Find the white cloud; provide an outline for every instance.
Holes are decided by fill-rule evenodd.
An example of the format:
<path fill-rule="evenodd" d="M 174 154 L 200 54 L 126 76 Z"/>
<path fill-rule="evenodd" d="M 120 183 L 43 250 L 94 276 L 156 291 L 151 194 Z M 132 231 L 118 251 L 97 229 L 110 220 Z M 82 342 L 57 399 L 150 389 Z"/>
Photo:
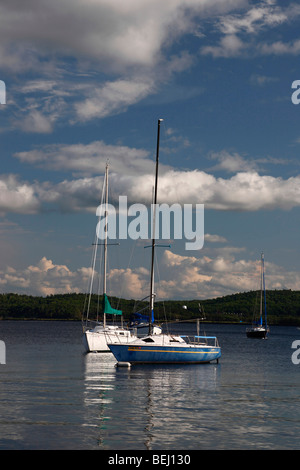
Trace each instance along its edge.
<path fill-rule="evenodd" d="M 210 159 L 219 161 L 219 163 L 210 170 L 223 170 L 227 172 L 235 173 L 241 171 L 248 171 L 257 170 L 257 166 L 256 162 L 251 160 L 247 160 L 236 152 L 230 153 L 224 150 L 220 152 L 214 152 L 210 154 Z"/>
<path fill-rule="evenodd" d="M 243 292 L 259 289 L 260 277 L 260 260 L 255 261 L 235 258 L 237 250 L 232 249 L 230 256 L 220 254 L 214 257 L 209 257 L 204 255 L 190 256 L 178 255 L 166 249 L 160 259 L 159 274 L 156 278 L 155 290 L 157 295 L 157 300 L 178 299 L 206 299 L 226 295 L 235 292 Z M 82 267 L 73 271 L 66 265 L 55 264 L 52 260 L 43 257 L 40 261 L 23 269 L 8 267 L 0 272 L 0 284 L 4 291 L 23 293 L 34 295 L 48 295 L 61 293 L 82 292 L 87 292 L 91 268 Z M 108 272 L 108 278 L 109 294 L 119 298 L 140 299 L 148 295 L 150 274 L 148 269 L 139 267 L 123 269 L 113 269 Z M 265 265 L 266 273 L 266 289 L 285 289 L 300 290 L 300 273 L 288 270 L 267 261 Z"/>
<path fill-rule="evenodd" d="M 15 109 L 14 116 L 12 120 L 13 125 L 25 132 L 46 133 L 52 132 L 56 123 L 64 124 L 66 122 L 71 125 L 78 123 L 109 116 L 125 112 L 130 107 L 148 96 L 157 92 L 159 84 L 167 81 L 172 75 L 188 68 L 192 65 L 192 57 L 187 53 L 181 53 L 178 55 L 162 61 L 149 70 L 141 68 L 138 72 L 135 68 L 131 73 L 124 73 L 121 78 L 113 79 L 114 75 L 103 81 L 103 77 L 99 78 L 97 72 L 83 75 L 74 73 L 75 78 L 73 82 L 61 73 L 57 79 L 41 78 L 34 80 L 29 80 L 21 85 L 11 86 L 11 94 L 14 98 L 11 104 Z M 98 77 L 95 81 L 94 73 Z"/>
<path fill-rule="evenodd" d="M 44 256 L 36 265 L 31 265 L 24 269 L 17 271 L 16 269 L 9 267 L 0 274 L 2 288 L 7 292 L 20 292 L 32 295 L 40 295 L 44 296 L 54 294 L 61 294 L 75 292 L 84 292 L 88 283 L 88 279 L 91 273 L 89 268 L 80 268 L 73 272 L 65 265 L 56 265 Z"/>
<path fill-rule="evenodd" d="M 229 262 L 221 258 L 214 260 L 207 257 L 200 258 L 177 255 L 167 250 L 162 257 L 160 270 L 163 272 L 163 276 L 156 285 L 157 299 L 187 298 L 203 298 L 221 294 L 230 288 L 234 290 L 241 287 L 241 282 L 236 274 L 229 274 L 232 270 L 237 271 L 237 263 Z M 55 264 L 44 256 L 36 265 L 31 265 L 24 269 L 17 270 L 9 267 L 1 273 L 0 280 L 2 287 L 5 291 L 18 292 L 25 292 L 32 295 L 47 295 L 72 292 L 85 292 L 88 285 L 88 279 L 91 273 L 89 268 L 80 268 L 72 272 L 67 266 Z M 132 269 L 114 269 L 108 272 L 109 293 L 118 297 L 133 298 L 138 299 L 146 296 L 149 289 L 149 271 L 144 267 Z M 246 269 L 242 263 L 242 270 Z"/>
<path fill-rule="evenodd" d="M 233 255 L 224 257 L 221 254 L 214 258 L 199 255 L 199 257 L 179 255 L 166 250 L 161 260 L 160 272 L 162 279 L 156 288 L 158 296 L 164 299 L 173 299 L 177 298 L 186 299 L 203 299 L 226 295 L 235 292 L 242 292 L 259 289 L 260 277 L 260 262 L 244 259 L 236 259 Z M 300 284 L 300 277 L 299 273 L 289 272 L 274 264 L 267 262 L 265 264 L 266 269 L 267 289 L 281 289 L 290 288 L 294 290 L 299 290 Z"/>
<path fill-rule="evenodd" d="M 219 27 L 222 32 L 227 35 L 231 35 L 244 32 L 251 34 L 257 34 L 262 29 L 266 27 L 273 27 L 285 22 L 288 20 L 288 16 L 287 12 L 273 2 L 264 2 L 264 1 L 259 4 L 255 5 L 244 13 L 226 15 L 225 17 L 221 17 L 219 24 Z"/>
<path fill-rule="evenodd" d="M 0 59 L 2 66 L 15 76 L 22 73 L 22 85 L 17 81 L 18 90 L 10 90 L 16 97 L 13 125 L 26 132 L 51 133 L 56 122 L 73 124 L 124 112 L 129 107 L 156 92 L 159 85 L 168 81 L 173 74 L 181 72 L 192 65 L 194 58 L 188 51 L 180 50 L 174 55 L 167 55 L 175 41 L 185 34 L 192 34 L 198 27 L 197 22 L 199 18 L 226 12 L 246 4 L 245 0 L 229 0 L 225 6 L 223 0 L 166 0 L 162 3 L 158 0 L 91 0 L 87 1 L 79 0 L 30 0 L 25 3 L 19 0 L 13 0 L 0 6 Z M 30 77 L 33 71 L 37 78 L 25 83 L 27 71 Z M 24 99 L 23 105 L 16 101 Z"/>
<path fill-rule="evenodd" d="M 265 209 L 289 209 L 300 205 L 300 176 L 285 179 L 268 176 L 262 176 L 255 172 L 240 172 L 228 179 L 215 177 L 202 171 L 181 171 L 169 170 L 159 177 L 159 193 L 158 202 L 172 203 L 177 202 L 182 203 L 203 203 L 207 209 L 251 211 Z M 135 178 L 135 185 L 129 176 L 112 175 L 112 182 L 119 188 L 120 194 L 127 194 L 131 202 L 140 201 L 142 196 L 150 198 L 152 192 L 153 178 L 149 175 L 140 176 Z M 140 192 L 143 187 L 143 193 Z"/>
<path fill-rule="evenodd" d="M 49 119 L 49 117 L 44 116 L 40 111 L 36 110 L 31 110 L 26 116 L 19 124 L 20 129 L 21 129 L 26 132 L 47 133 L 53 132 L 52 131 L 52 126 L 51 119 Z"/>
<path fill-rule="evenodd" d="M 205 25 L 212 24 L 210 32 L 218 31 L 218 42 L 202 46 L 201 54 L 211 54 L 215 57 L 233 57 L 240 56 L 252 48 L 259 54 L 299 54 L 299 39 L 286 43 L 279 41 L 270 44 L 255 42 L 260 32 L 291 21 L 300 14 L 300 8 L 292 4 L 284 8 L 271 1 L 264 1 L 250 8 L 247 0 L 233 0 L 225 2 L 221 0 L 166 0 L 162 3 L 157 0 L 127 0 L 88 0 L 54 0 L 50 2 L 43 0 L 30 0 L 25 3 L 19 0 L 12 0 L 0 7 L 0 59 L 2 66 L 15 74 L 20 72 L 24 81 L 24 71 L 34 72 L 38 78 L 22 85 L 18 83 L 19 91 L 18 100 L 23 94 L 24 104 L 18 104 L 12 124 L 25 132 L 50 133 L 57 122 L 73 124 L 124 112 L 131 106 L 157 91 L 161 83 L 166 83 L 172 75 L 191 67 L 195 59 L 188 51 L 178 50 L 177 55 L 167 56 L 173 44 L 185 34 L 196 34 L 199 29 L 199 20 L 205 20 Z M 68 62 L 71 58 L 72 72 Z M 210 38 L 214 35 L 201 36 Z"/>
<path fill-rule="evenodd" d="M 118 171 L 123 174 L 126 173 L 134 175 L 143 171 L 154 171 L 153 162 L 147 158 L 149 153 L 142 149 L 130 148 L 126 146 L 118 145 L 108 145 L 101 141 L 94 141 L 86 145 L 82 144 L 60 145 L 55 144 L 49 145 L 29 151 L 19 152 L 13 155 L 24 163 L 28 163 L 54 170 L 72 172 L 79 174 L 90 175 L 104 172 L 107 160 L 109 160 L 110 172 Z"/>
<path fill-rule="evenodd" d="M 0 43 L 4 51 L 12 48 L 13 43 L 20 45 L 20 50 L 15 50 L 9 64 L 3 64 L 12 67 L 17 67 L 17 61 L 24 67 L 26 62 L 22 58 L 22 54 L 28 49 L 37 54 L 43 56 L 50 52 L 62 55 L 81 57 L 85 59 L 92 59 L 101 63 L 111 70 L 123 71 L 129 66 L 153 66 L 161 57 L 162 47 L 166 44 L 174 41 L 178 36 L 190 31 L 193 15 L 206 14 L 210 12 L 227 11 L 244 4 L 243 0 L 235 0 L 227 1 L 225 6 L 222 0 L 185 0 L 166 0 L 162 3 L 158 0 L 129 0 L 125 2 L 121 0 L 53 0 L 49 2 L 45 0 L 30 0 L 25 3 L 19 0 L 13 0 L 0 6 Z"/>
<path fill-rule="evenodd" d="M 240 12 L 227 14 L 218 16 L 216 21 L 212 19 L 216 28 L 221 34 L 218 44 L 204 46 L 200 49 L 202 54 L 209 54 L 216 58 L 221 57 L 236 57 L 247 53 L 264 54 L 298 54 L 300 50 L 300 40 L 297 39 L 288 43 L 277 41 L 269 43 L 259 41 L 259 34 L 283 24 L 289 24 L 300 16 L 300 10 L 299 6 L 294 4 L 286 5 L 277 5 L 276 1 L 265 0 L 247 9 Z"/>
<path fill-rule="evenodd" d="M 121 298 L 123 297 L 136 300 L 144 298 L 147 294 L 149 289 L 149 271 L 142 267 L 133 269 L 128 268 L 126 269 L 111 269 L 108 275 L 109 291 L 111 295 L 116 296 Z"/>
<path fill-rule="evenodd" d="M 16 175 L 0 175 L 0 214 L 4 214 L 7 212 L 30 214 L 36 213 L 39 209 L 40 205 L 38 198 L 35 193 L 34 188 L 28 183 L 19 181 Z"/>
<path fill-rule="evenodd" d="M 218 178 L 202 171 L 177 171 L 163 168 L 158 182 L 158 202 L 170 204 L 176 203 L 185 204 L 204 204 L 206 209 L 250 211 L 265 210 L 289 210 L 300 205 L 300 176 L 285 178 L 261 175 L 254 171 L 238 172 L 230 178 Z M 82 211 L 88 210 L 94 212 L 99 204 L 103 177 L 85 177 L 72 180 L 65 180 L 58 183 L 45 182 L 32 184 L 21 182 L 14 176 L 1 176 L 0 181 L 0 211 L 4 212 L 29 213 L 35 213 L 50 205 L 52 210 L 60 210 L 65 212 Z M 116 203 L 120 194 L 128 197 L 128 204 L 139 203 L 151 203 L 154 178 L 153 172 L 141 175 L 137 172 L 144 163 L 154 168 L 153 163 L 143 158 L 132 167 L 136 174 L 121 173 L 112 172 L 110 176 L 111 202 Z M 124 161 L 119 168 L 123 172 Z"/>
<path fill-rule="evenodd" d="M 223 243 L 227 242 L 226 238 L 222 236 L 214 234 L 210 234 L 206 233 L 205 236 L 205 242 L 214 243 Z"/>
<path fill-rule="evenodd" d="M 14 127 L 29 133 L 41 133 L 48 134 L 52 132 L 56 123 L 66 121 L 70 105 L 68 101 L 75 99 L 77 95 L 82 96 L 82 92 L 88 87 L 81 84 L 69 83 L 62 79 L 58 80 L 48 79 L 38 79 L 34 80 L 23 80 L 22 84 L 10 85 L 10 91 L 11 101 L 10 106 L 13 110 L 11 122 Z"/>
<path fill-rule="evenodd" d="M 107 82 L 100 88 L 93 89 L 90 97 L 76 103 L 75 107 L 76 115 L 79 120 L 84 121 L 95 118 L 102 118 L 106 116 L 125 111 L 129 105 L 132 105 L 148 95 L 154 90 L 154 83 L 151 79 L 150 81 L 145 78 L 139 81 L 135 79 L 131 80 L 126 80 L 122 79 L 112 82 Z"/>
<path fill-rule="evenodd" d="M 245 49 L 246 49 L 247 45 L 243 43 L 243 41 L 236 36 L 238 35 L 230 34 L 232 35 L 227 35 L 221 38 L 219 46 L 205 46 L 201 49 L 201 53 L 205 55 L 211 54 L 214 58 L 223 57 L 235 57 L 241 55 Z"/>
<path fill-rule="evenodd" d="M 288 43 L 285 43 L 281 41 L 277 41 L 270 44 L 262 43 L 259 48 L 260 53 L 266 55 L 272 54 L 277 55 L 287 54 L 294 55 L 298 55 L 300 51 L 300 41 L 299 39 Z"/>

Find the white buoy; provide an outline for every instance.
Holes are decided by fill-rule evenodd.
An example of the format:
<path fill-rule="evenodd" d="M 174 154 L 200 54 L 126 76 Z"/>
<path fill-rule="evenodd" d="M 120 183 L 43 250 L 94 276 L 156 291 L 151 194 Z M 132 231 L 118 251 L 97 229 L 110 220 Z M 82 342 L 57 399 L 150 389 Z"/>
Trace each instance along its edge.
<path fill-rule="evenodd" d="M 116 365 L 116 367 L 125 367 L 129 368 L 131 367 L 131 363 L 129 362 L 118 362 Z"/>

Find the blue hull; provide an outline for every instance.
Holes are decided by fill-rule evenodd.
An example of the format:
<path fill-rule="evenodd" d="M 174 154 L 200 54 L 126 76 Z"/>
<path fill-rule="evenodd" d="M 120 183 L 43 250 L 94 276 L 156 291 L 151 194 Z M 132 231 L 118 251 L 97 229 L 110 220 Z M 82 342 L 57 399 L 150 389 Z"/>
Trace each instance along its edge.
<path fill-rule="evenodd" d="M 221 349 L 218 347 L 201 347 L 194 348 L 189 346 L 185 347 L 161 346 L 156 345 L 152 346 L 147 345 L 143 346 L 136 346 L 128 344 L 110 344 L 108 345 L 118 362 L 128 362 L 132 364 L 141 363 L 172 363 L 176 364 L 181 363 L 192 363 L 196 364 L 201 363 L 207 363 L 218 359 L 221 355 Z"/>

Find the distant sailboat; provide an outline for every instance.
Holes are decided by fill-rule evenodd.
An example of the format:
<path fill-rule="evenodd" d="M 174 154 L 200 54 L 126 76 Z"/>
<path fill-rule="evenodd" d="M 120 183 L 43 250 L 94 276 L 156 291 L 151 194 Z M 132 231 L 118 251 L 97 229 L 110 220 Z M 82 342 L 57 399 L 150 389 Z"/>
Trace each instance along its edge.
<path fill-rule="evenodd" d="M 84 319 L 83 330 L 83 344 L 86 352 L 105 352 L 110 353 L 110 349 L 107 345 L 108 340 L 111 343 L 117 342 L 126 343 L 135 339 L 136 337 L 130 330 L 116 325 L 107 324 L 106 315 L 116 315 L 121 318 L 123 311 L 112 308 L 109 301 L 106 288 L 107 266 L 107 235 L 103 244 L 104 254 L 103 290 L 102 303 L 103 323 L 97 322 L 91 322 L 89 319 L 89 312 L 91 300 L 97 253 L 97 236 L 94 245 L 94 249 L 92 267 L 92 275 L 90 285 L 89 300 L 87 306 L 86 318 Z M 108 204 L 108 163 L 106 167 L 104 184 L 105 186 L 105 203 Z M 108 212 L 106 209 L 106 222 L 107 220 Z M 95 324 L 90 327 L 91 323 Z"/>
<path fill-rule="evenodd" d="M 216 337 L 196 336 L 192 338 L 185 336 L 166 334 L 153 334 L 152 327 L 152 321 L 154 309 L 154 270 L 155 236 L 153 233 L 152 240 L 151 274 L 150 281 L 149 326 L 148 335 L 137 339 L 128 344 L 108 343 L 108 345 L 120 365 L 124 364 L 149 363 L 153 364 L 166 363 L 176 364 L 179 363 L 206 363 L 214 360 L 218 360 L 221 355 L 221 351 Z M 157 204 L 158 164 L 159 160 L 159 148 L 160 126 L 161 120 L 158 120 L 157 145 L 155 183 L 154 200 L 154 204 Z M 153 225 L 155 227 L 155 219 Z"/>
<path fill-rule="evenodd" d="M 259 319 L 254 319 L 251 327 L 246 329 L 246 333 L 247 337 L 252 338 L 266 338 L 269 332 L 269 328 L 267 324 L 266 296 L 265 284 L 264 261 L 264 255 L 262 252 L 261 257 L 261 275 L 260 298 L 260 308 Z M 264 312 L 264 319 L 263 316 L 263 310 Z"/>

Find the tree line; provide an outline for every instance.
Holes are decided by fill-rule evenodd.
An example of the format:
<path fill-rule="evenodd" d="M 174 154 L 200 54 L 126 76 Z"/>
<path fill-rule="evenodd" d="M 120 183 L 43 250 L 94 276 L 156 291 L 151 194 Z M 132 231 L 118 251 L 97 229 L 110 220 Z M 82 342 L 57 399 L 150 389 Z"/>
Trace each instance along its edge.
<path fill-rule="evenodd" d="M 239 293 L 201 301 L 197 300 L 171 300 L 155 303 L 155 319 L 160 322 L 169 321 L 181 321 L 200 318 L 207 322 L 228 322 L 232 323 L 241 322 L 250 323 L 253 318 L 255 308 L 259 303 L 259 292 L 254 290 L 249 292 Z M 78 321 L 82 320 L 84 308 L 87 300 L 86 294 L 77 293 L 52 295 L 45 297 L 34 296 L 11 293 L 0 294 L 0 320 L 71 320 Z M 300 325 L 300 291 L 282 290 L 266 290 L 268 325 Z M 128 321 L 133 312 L 145 309 L 142 313 L 147 313 L 147 303 L 136 304 L 135 300 L 119 299 L 112 297 L 110 300 L 112 307 L 122 310 L 124 321 Z M 101 320 L 101 298 L 96 295 L 91 296 L 89 319 L 95 318 L 99 313 Z"/>

